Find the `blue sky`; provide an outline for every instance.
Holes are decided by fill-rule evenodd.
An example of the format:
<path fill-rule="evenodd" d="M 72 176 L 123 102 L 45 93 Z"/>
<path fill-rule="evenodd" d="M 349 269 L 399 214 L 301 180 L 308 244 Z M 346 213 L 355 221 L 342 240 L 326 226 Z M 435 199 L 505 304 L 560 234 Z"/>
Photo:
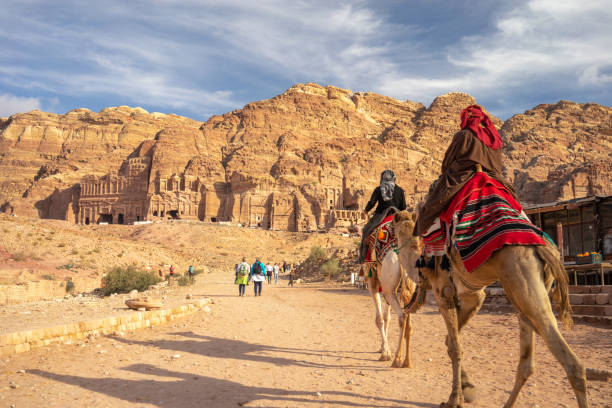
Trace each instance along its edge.
<path fill-rule="evenodd" d="M 109 106 L 139 106 L 151 112 L 175 113 L 199 120 L 240 108 L 248 102 L 270 98 L 301 82 L 313 82 L 431 104 L 434 97 L 452 91 L 468 92 L 490 111 L 503 119 L 542 103 L 553 103 L 563 99 L 612 105 L 612 2 L 608 0 L 455 1 L 451 0 L 295 1 L 266 0 L 250 1 L 226 0 L 222 1 L 192 0 L 111 1 L 3 0 L 0 18 L 0 117 L 36 109 L 58 113 L 81 107 L 97 111 Z"/>

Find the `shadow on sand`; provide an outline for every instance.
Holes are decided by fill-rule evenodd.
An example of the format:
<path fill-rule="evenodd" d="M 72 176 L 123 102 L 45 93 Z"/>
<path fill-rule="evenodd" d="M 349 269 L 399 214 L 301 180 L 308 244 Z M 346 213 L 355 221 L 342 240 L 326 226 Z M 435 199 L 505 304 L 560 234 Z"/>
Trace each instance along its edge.
<path fill-rule="evenodd" d="M 351 360 L 374 361 L 374 359 L 362 359 L 354 357 L 339 356 L 334 354 L 338 353 L 373 354 L 377 353 L 330 350 L 314 350 L 299 348 L 287 348 L 246 342 L 241 340 L 221 338 L 196 334 L 192 332 L 176 332 L 168 334 L 187 338 L 189 339 L 171 340 L 143 341 L 126 339 L 118 337 L 110 337 L 115 340 L 130 345 L 137 345 L 154 348 L 201 355 L 211 357 L 274 364 L 280 366 L 296 366 L 318 368 L 340 368 L 338 365 L 320 363 L 294 358 L 270 356 L 269 353 L 286 353 L 291 356 L 299 355 L 310 356 L 342 357 L 343 360 Z M 356 368 L 373 371 L 385 371 L 390 368 L 377 366 L 367 367 L 341 364 L 341 367 L 347 369 Z"/>
<path fill-rule="evenodd" d="M 404 406 L 412 406 L 428 408 L 438 406 L 432 404 L 417 402 L 412 402 L 374 397 L 351 392 L 321 390 L 321 397 L 314 396 L 312 392 L 295 390 L 286 390 L 268 387 L 249 386 L 238 382 L 169 370 L 146 364 L 133 364 L 122 369 L 140 375 L 155 376 L 155 379 L 140 379 L 102 378 L 87 377 L 59 374 L 36 369 L 28 370 L 29 373 L 51 380 L 80 387 L 91 391 L 136 404 L 151 404 L 160 407 L 174 408 L 191 407 L 227 407 L 247 405 L 249 402 L 260 399 L 272 401 L 283 401 L 282 406 L 308 406 L 308 403 L 323 403 L 330 406 L 359 407 L 378 406 L 382 403 Z M 363 403 L 343 400 L 342 397 L 354 399 L 363 399 Z"/>

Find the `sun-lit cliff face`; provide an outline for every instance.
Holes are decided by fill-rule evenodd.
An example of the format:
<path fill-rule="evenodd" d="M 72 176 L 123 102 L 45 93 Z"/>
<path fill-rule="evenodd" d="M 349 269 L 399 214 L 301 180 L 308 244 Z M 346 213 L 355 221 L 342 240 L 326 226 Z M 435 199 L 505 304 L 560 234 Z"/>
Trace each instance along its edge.
<path fill-rule="evenodd" d="M 349 90 L 313 84 L 299 84 L 271 99 L 250 103 L 239 110 L 212 117 L 204 123 L 175 115 L 151 114 L 139 108 L 107 108 L 98 113 L 79 108 L 61 116 L 35 111 L 0 120 L 0 211 L 83 221 L 99 221 L 100 214 L 113 215 L 115 223 L 120 212 L 124 222 L 172 215 L 183 218 L 227 220 L 277 229 L 306 230 L 362 222 L 355 210 L 362 209 L 382 170 L 393 168 L 411 206 L 417 204 L 438 174 L 444 151 L 458 128 L 460 109 L 477 102 L 468 94 L 452 93 L 437 97 L 430 106 L 369 93 L 354 93 Z M 579 104 L 563 101 L 553 105 L 541 105 L 504 122 L 492 117 L 504 137 L 505 175 L 513 181 L 522 200 L 529 202 L 544 202 L 589 194 L 611 194 L 612 109 L 594 104 Z"/>

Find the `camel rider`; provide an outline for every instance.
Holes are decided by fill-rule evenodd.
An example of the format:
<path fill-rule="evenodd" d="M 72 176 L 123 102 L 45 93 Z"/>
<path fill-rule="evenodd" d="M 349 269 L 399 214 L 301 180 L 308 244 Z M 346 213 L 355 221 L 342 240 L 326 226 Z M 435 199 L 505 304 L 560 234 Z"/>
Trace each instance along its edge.
<path fill-rule="evenodd" d="M 406 205 L 404 191 L 401 187 L 395 184 L 396 178 L 393 170 L 386 170 L 381 173 L 380 184 L 373 192 L 370 199 L 365 208 L 367 214 L 377 203 L 377 206 L 372 216 L 364 227 L 362 234 L 362 238 L 360 247 L 359 262 L 363 264 L 367 250 L 366 239 L 382 221 L 385 215 L 386 211 L 389 207 L 394 207 L 401 211 L 406 209 Z M 392 214 L 394 210 L 389 210 L 387 214 Z"/>
<path fill-rule="evenodd" d="M 505 181 L 501 173 L 502 167 L 502 140 L 497 130 L 487 115 L 479 105 L 473 105 L 464 109 L 461 113 L 461 130 L 455 134 L 451 143 L 446 151 L 442 166 L 442 174 L 431 186 L 424 203 L 421 207 L 414 231 L 414 236 L 421 236 L 425 234 L 442 211 L 446 209 L 454 197 L 476 172 L 478 164 L 491 177 L 499 181 L 516 199 L 516 194 L 511 184 Z"/>

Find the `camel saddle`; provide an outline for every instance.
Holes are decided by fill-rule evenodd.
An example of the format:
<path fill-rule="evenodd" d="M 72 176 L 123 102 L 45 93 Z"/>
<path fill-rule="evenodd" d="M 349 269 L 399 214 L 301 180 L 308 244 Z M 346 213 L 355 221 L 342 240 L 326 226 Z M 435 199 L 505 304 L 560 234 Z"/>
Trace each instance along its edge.
<path fill-rule="evenodd" d="M 500 182 L 483 172 L 477 172 L 455 196 L 449 205 L 439 216 L 438 230 L 434 231 L 428 231 L 424 237 L 424 251 L 426 255 L 441 255 L 439 249 L 453 247 L 457 249 L 467 272 L 471 272 L 487 261 L 492 256 L 494 252 L 506 245 L 544 245 L 543 233 L 540 229 L 533 225 L 524 213 L 521 206 Z"/>
<path fill-rule="evenodd" d="M 367 237 L 366 242 L 368 249 L 365 259 L 365 262 L 381 262 L 387 254 L 389 250 L 396 249 L 398 245 L 392 222 L 393 220 L 393 214 L 386 216 L 378 225 L 371 234 Z"/>

